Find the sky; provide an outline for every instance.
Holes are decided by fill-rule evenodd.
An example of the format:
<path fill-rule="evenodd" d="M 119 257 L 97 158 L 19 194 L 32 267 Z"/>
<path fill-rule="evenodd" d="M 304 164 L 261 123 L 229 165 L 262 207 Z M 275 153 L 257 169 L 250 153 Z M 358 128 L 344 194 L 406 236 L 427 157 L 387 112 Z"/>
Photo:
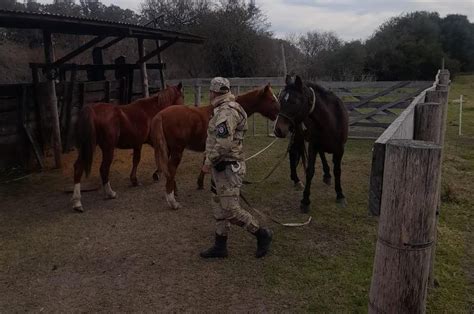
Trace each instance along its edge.
<path fill-rule="evenodd" d="M 271 29 L 276 37 L 284 38 L 292 34 L 299 34 L 314 30 L 335 32 L 338 36 L 345 40 L 367 39 L 384 21 L 391 17 L 418 10 L 436 11 L 443 17 L 449 14 L 460 14 L 467 15 L 470 21 L 474 23 L 474 0 L 404 0 L 392 1 L 370 0 L 254 0 L 267 17 L 271 25 Z M 105 4 L 112 4 L 135 10 L 139 9 L 140 0 L 100 0 Z M 40 1 L 44 3 L 53 1 Z"/>

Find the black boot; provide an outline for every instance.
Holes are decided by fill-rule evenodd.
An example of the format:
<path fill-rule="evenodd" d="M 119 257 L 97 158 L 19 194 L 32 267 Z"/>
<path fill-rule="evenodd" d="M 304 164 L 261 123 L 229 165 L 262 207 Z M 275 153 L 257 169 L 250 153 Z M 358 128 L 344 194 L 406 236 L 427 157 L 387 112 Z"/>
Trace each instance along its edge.
<path fill-rule="evenodd" d="M 257 245 L 256 258 L 260 258 L 266 255 L 270 247 L 272 240 L 273 232 L 270 230 L 266 228 L 260 228 L 255 232 L 254 236 L 255 235 L 257 239 Z"/>
<path fill-rule="evenodd" d="M 225 258 L 228 256 L 227 245 L 227 236 L 223 236 L 216 234 L 215 237 L 215 242 L 214 246 L 205 251 L 201 252 L 200 255 L 203 258 Z"/>

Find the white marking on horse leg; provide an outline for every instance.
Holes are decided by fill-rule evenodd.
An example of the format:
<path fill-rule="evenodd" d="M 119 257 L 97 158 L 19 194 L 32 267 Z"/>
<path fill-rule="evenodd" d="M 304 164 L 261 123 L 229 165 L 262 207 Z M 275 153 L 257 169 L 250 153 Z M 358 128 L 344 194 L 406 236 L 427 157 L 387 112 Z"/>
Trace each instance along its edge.
<path fill-rule="evenodd" d="M 83 210 L 81 202 L 81 192 L 80 183 L 76 183 L 74 186 L 74 189 L 71 201 L 72 201 L 74 211 L 75 210 L 80 211 L 82 212 Z"/>
<path fill-rule="evenodd" d="M 276 127 L 278 122 L 279 116 L 278 114 L 276 121 L 275 119 L 275 121 L 273 129 L 274 135 L 275 133 Z"/>
<path fill-rule="evenodd" d="M 169 206 L 173 209 L 178 209 L 180 206 L 180 204 L 176 201 L 174 193 L 174 191 L 170 192 L 172 193 L 166 194 L 166 200 Z"/>
<path fill-rule="evenodd" d="M 115 199 L 117 195 L 117 193 L 112 190 L 110 183 L 110 181 L 104 185 L 104 190 L 105 198 L 108 199 Z"/>

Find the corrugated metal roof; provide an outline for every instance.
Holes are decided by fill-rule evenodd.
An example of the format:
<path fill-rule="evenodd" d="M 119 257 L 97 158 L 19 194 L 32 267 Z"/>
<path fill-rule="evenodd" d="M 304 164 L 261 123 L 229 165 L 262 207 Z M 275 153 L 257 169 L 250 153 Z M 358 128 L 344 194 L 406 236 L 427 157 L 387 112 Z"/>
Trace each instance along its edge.
<path fill-rule="evenodd" d="M 136 38 L 159 39 L 167 40 L 171 39 L 179 42 L 200 43 L 204 41 L 203 37 L 185 33 L 166 30 L 153 28 L 129 23 L 81 17 L 61 15 L 57 14 L 41 13 L 20 11 L 0 10 L 0 27 L 9 28 L 23 28 L 47 30 L 53 33 L 85 35 L 112 36 L 119 36 Z"/>

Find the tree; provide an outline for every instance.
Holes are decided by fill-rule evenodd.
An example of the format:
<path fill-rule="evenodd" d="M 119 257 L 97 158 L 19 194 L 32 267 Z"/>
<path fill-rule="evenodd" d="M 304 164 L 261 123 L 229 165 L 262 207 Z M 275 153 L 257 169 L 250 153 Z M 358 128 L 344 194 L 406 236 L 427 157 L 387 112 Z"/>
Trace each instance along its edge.
<path fill-rule="evenodd" d="M 459 61 L 461 71 L 474 71 L 474 24 L 469 22 L 466 16 L 462 15 L 447 15 L 441 22 L 441 43 L 444 50 L 451 59 L 455 59 Z"/>
<path fill-rule="evenodd" d="M 441 31 L 439 26 L 440 20 L 438 13 L 420 12 L 415 12 L 408 14 L 393 18 L 382 24 L 372 37 L 366 43 L 368 53 L 367 66 L 370 72 L 374 73 L 379 80 L 399 80 L 422 79 L 431 79 L 439 68 L 441 64 L 441 59 L 445 56 L 439 39 Z"/>

